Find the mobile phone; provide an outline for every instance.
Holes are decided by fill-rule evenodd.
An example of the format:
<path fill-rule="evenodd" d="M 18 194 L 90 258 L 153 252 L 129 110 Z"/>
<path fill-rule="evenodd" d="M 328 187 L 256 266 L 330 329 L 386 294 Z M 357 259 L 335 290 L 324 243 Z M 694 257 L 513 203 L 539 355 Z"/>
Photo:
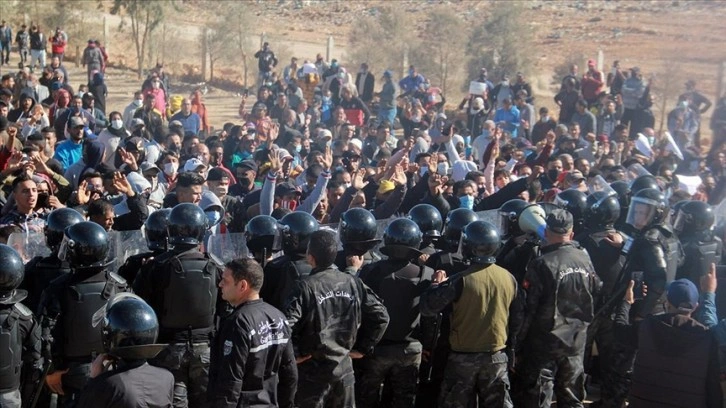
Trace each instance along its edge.
<path fill-rule="evenodd" d="M 644 283 L 644 272 L 640 271 L 633 271 L 631 277 L 634 282 L 633 292 L 635 300 L 642 300 L 644 297 L 643 289 Z"/>

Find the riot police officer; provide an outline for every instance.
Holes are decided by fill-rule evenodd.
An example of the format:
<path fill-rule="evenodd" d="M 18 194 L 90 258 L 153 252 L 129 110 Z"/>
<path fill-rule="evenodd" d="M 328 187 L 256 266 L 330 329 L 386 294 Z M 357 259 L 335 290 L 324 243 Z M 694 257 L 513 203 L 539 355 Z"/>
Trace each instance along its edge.
<path fill-rule="evenodd" d="M 552 404 L 553 382 L 558 405 L 569 407 L 582 406 L 585 395 L 583 358 L 586 341 L 586 330 L 594 316 L 592 299 L 596 296 L 600 283 L 589 257 L 572 238 L 574 225 L 572 215 L 564 209 L 557 209 L 548 215 L 546 220 L 545 237 L 546 244 L 540 248 L 541 255 L 530 262 L 523 284 L 526 294 L 526 314 L 520 335 L 523 340 L 521 348 L 525 353 L 522 366 L 517 367 L 519 391 L 516 406 L 534 407 L 532 406 L 548 407 Z"/>
<path fill-rule="evenodd" d="M 379 399 L 381 384 L 386 383 L 392 391 L 392 406 L 413 408 L 416 395 L 416 388 L 421 360 L 422 346 L 419 335 L 420 327 L 419 297 L 430 285 L 434 270 L 430 268 L 418 265 L 417 261 L 421 253 L 419 249 L 424 235 L 415 222 L 406 218 L 397 218 L 386 227 L 383 238 L 384 245 L 380 251 L 389 258 L 362 267 L 359 278 L 381 299 L 387 310 L 390 318 L 389 324 L 380 343 L 376 346 L 372 355 L 361 360 L 356 370 L 357 381 L 360 385 L 356 390 L 356 405 L 360 407 L 378 407 L 382 405 Z"/>
<path fill-rule="evenodd" d="M 45 350 L 49 347 L 53 363 L 53 371 L 46 376 L 46 383 L 51 391 L 60 395 L 59 403 L 65 406 L 73 406 L 77 404 L 79 395 L 89 378 L 91 363 L 97 355 L 103 352 L 102 328 L 92 326 L 93 316 L 99 309 L 104 308 L 109 299 L 118 293 L 127 291 L 127 284 L 124 279 L 108 270 L 109 239 L 105 229 L 96 223 L 83 221 L 69 227 L 65 230 L 58 254 L 60 259 L 69 263 L 72 272 L 55 279 L 43 293 L 39 307 L 39 319 L 41 323 Z"/>
<path fill-rule="evenodd" d="M 348 258 L 352 256 L 358 257 L 362 257 L 362 265 L 366 265 L 380 260 L 380 257 L 371 251 L 371 250 L 382 241 L 376 238 L 377 230 L 377 225 L 375 217 L 371 211 L 363 208 L 353 208 L 344 212 L 341 216 L 338 231 L 338 235 L 343 247 L 336 258 L 336 266 L 342 271 L 346 271 L 352 274 L 356 272 Z"/>
<path fill-rule="evenodd" d="M 656 177 L 649 174 L 644 174 L 634 179 L 632 183 L 629 187 L 631 198 L 640 191 L 646 189 L 651 189 L 660 190 L 660 187 L 656 178 Z"/>
<path fill-rule="evenodd" d="M 616 230 L 621 231 L 626 231 L 628 228 L 626 221 L 628 211 L 630 203 L 630 188 L 627 182 L 620 180 L 611 183 L 610 187 L 616 192 L 620 206 L 620 215 L 618 219 L 614 225 Z"/>
<path fill-rule="evenodd" d="M 151 406 L 158 407 L 171 406 L 173 400 L 174 376 L 167 370 L 149 365 L 146 360 L 154 357 L 163 349 L 164 345 L 155 344 L 160 329 L 156 315 L 151 307 L 136 295 L 122 294 L 116 296 L 108 303 L 103 316 L 103 340 L 105 353 L 100 355 L 95 359 L 91 369 L 90 379 L 81 393 L 78 408 L 128 407 Z"/>
<path fill-rule="evenodd" d="M 23 279 L 24 272 L 22 259 L 16 251 L 7 245 L 0 244 L 0 340 L 0 361 L 0 406 L 5 407 L 20 408 L 23 401 L 23 406 L 30 406 L 29 402 L 38 391 L 37 384 L 40 374 L 42 361 L 41 356 L 41 335 L 40 328 L 29 308 L 20 303 L 28 295 L 25 290 L 17 289 Z M 25 378 L 20 377 L 25 372 Z"/>
<path fill-rule="evenodd" d="M 309 275 L 312 269 L 305 259 L 308 241 L 313 232 L 319 230 L 319 224 L 312 215 L 304 212 L 296 211 L 286 215 L 280 220 L 282 240 L 282 247 L 284 255 L 276 258 L 267 264 L 264 271 L 265 278 L 259 296 L 266 302 L 282 311 L 289 295 L 297 282 L 301 277 Z"/>
<path fill-rule="evenodd" d="M 138 272 L 143 265 L 153 258 L 162 254 L 168 249 L 167 230 L 168 224 L 168 220 L 171 209 L 165 208 L 154 211 L 151 213 L 145 222 L 144 227 L 149 252 L 133 255 L 127 258 L 126 262 L 119 268 L 118 274 L 128 281 L 133 283 Z"/>
<path fill-rule="evenodd" d="M 665 301 L 664 296 L 666 283 L 675 279 L 677 268 L 682 262 L 683 257 L 680 243 L 673 230 L 666 221 L 669 214 L 664 196 L 658 189 L 646 188 L 640 190 L 632 196 L 626 221 L 635 234 L 633 238 L 627 240 L 619 234 L 611 234 L 605 239 L 625 254 L 626 260 L 625 265 L 616 284 L 616 288 L 621 289 L 615 296 L 614 302 L 621 298 L 628 281 L 632 279 L 633 272 L 641 272 L 648 291 L 644 299 L 635 302 L 632 307 L 630 319 L 643 318 L 649 314 L 665 311 Z M 632 370 L 637 344 L 629 344 L 625 342 L 618 342 L 614 345 L 616 349 L 610 362 L 612 369 L 609 377 L 604 378 L 605 385 L 611 394 L 601 402 L 603 407 L 620 407 L 624 402 L 630 387 L 630 377 L 628 373 Z"/>
<path fill-rule="evenodd" d="M 215 325 L 215 317 L 224 316 L 227 307 L 218 295 L 218 283 L 222 273 L 221 266 L 206 253 L 199 250 L 208 227 L 208 218 L 199 205 L 183 203 L 175 206 L 170 212 L 167 230 L 169 241 L 173 248 L 145 265 L 134 282 L 134 291 L 152 307 L 158 316 L 160 327 L 159 342 L 170 344 L 149 362 L 154 365 L 171 370 L 175 381 L 174 396 L 176 406 L 207 407 L 206 394 L 209 368 L 210 344 Z"/>
<path fill-rule="evenodd" d="M 279 236 L 279 225 L 276 219 L 267 215 L 258 215 L 249 220 L 245 227 L 245 236 L 247 248 L 252 256 L 258 263 L 264 267 L 272 258 L 275 252 L 279 251 L 277 239 Z"/>
<path fill-rule="evenodd" d="M 581 191 L 573 189 L 569 189 L 561 192 L 556 196 L 554 203 L 560 207 L 568 211 L 573 216 L 574 227 L 573 231 L 575 235 L 577 235 L 583 232 L 585 219 L 584 214 L 587 207 L 587 196 Z"/>
<path fill-rule="evenodd" d="M 513 199 L 505 203 L 499 210 L 500 220 L 502 231 L 502 238 L 507 240 L 497 254 L 497 264 L 507 270 L 514 275 L 520 285 L 526 272 L 526 267 L 530 260 L 537 256 L 538 250 L 540 243 L 540 239 L 530 231 L 523 231 L 519 225 L 519 219 L 521 214 L 527 209 L 531 207 L 540 207 L 536 204 L 532 204 L 520 199 Z"/>
<path fill-rule="evenodd" d="M 471 210 L 464 208 L 458 208 L 448 213 L 442 237 L 438 240 L 437 245 L 441 251 L 430 256 L 425 265 L 435 270 L 441 269 L 448 271 L 452 274 L 458 272 L 467 268 L 458 254 L 459 245 L 462 231 L 469 223 L 479 220 L 478 215 Z"/>
<path fill-rule="evenodd" d="M 31 310 L 36 311 L 39 303 L 42 292 L 53 280 L 62 275 L 71 272 L 68 263 L 58 259 L 58 249 L 63 238 L 64 230 L 68 227 L 84 220 L 83 216 L 76 210 L 69 208 L 61 208 L 52 211 L 48 216 L 46 220 L 45 233 L 46 244 L 51 251 L 50 255 L 46 257 L 37 256 L 30 260 L 25 267 L 25 276 L 21 288 L 28 290 L 28 296 L 24 302 Z"/>
<path fill-rule="evenodd" d="M 409 210 L 408 218 L 415 222 L 423 234 L 423 238 L 420 249 L 422 253 L 430 256 L 436 252 L 435 245 L 438 240 L 441 236 L 441 230 L 443 225 L 443 221 L 439 210 L 435 207 L 429 204 L 417 204 Z"/>
<path fill-rule="evenodd" d="M 446 367 L 439 403 L 439 407 L 462 407 L 477 406 L 484 406 L 513 407 L 509 393 L 508 358 L 505 352 L 508 342 L 510 308 L 513 304 L 516 296 L 517 286 L 515 279 L 509 272 L 495 264 L 495 255 L 500 245 L 500 237 L 495 227 L 486 221 L 474 221 L 464 228 L 461 245 L 463 256 L 471 264 L 466 270 L 448 279 L 444 271 L 436 271 L 434 286 L 421 296 L 421 311 L 423 315 L 434 315 L 453 303 L 450 336 L 451 350 Z"/>
<path fill-rule="evenodd" d="M 701 276 L 707 274 L 711 263 L 719 263 L 722 255 L 722 244 L 721 239 L 714 235 L 711 229 L 715 221 L 715 214 L 711 206 L 704 202 L 698 201 L 686 201 L 680 208 L 673 223 L 673 227 L 683 247 L 684 255 L 683 265 L 679 267 L 676 273 L 676 279 L 686 278 L 699 285 Z"/>

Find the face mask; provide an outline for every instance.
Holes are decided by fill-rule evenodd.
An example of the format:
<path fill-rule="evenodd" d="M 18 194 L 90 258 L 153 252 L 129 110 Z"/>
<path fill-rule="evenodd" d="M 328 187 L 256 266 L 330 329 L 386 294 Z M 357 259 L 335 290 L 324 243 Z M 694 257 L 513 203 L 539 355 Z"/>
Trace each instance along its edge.
<path fill-rule="evenodd" d="M 302 145 L 297 145 L 295 146 L 295 150 L 298 154 L 299 153 L 302 151 Z"/>
<path fill-rule="evenodd" d="M 117 119 L 111 121 L 111 127 L 115 129 L 121 129 L 123 125 L 123 121 L 119 119 Z"/>
<path fill-rule="evenodd" d="M 330 102 L 330 97 L 328 96 L 323 96 L 323 102 L 326 103 Z"/>
<path fill-rule="evenodd" d="M 344 185 L 347 190 L 349 188 L 353 185 L 350 183 L 345 183 Z"/>
<path fill-rule="evenodd" d="M 428 166 L 421 166 L 419 170 L 419 174 L 422 178 L 428 171 Z"/>
<path fill-rule="evenodd" d="M 172 176 L 175 175 L 178 169 L 178 163 L 170 162 L 172 163 L 165 163 L 163 167 L 164 174 L 168 176 Z"/>
<path fill-rule="evenodd" d="M 137 107 L 139 107 L 143 104 L 143 100 L 140 100 L 136 99 L 138 100 L 134 100 L 133 105 Z"/>
<path fill-rule="evenodd" d="M 550 116 L 543 116 L 542 118 L 542 122 L 548 122 L 550 118 L 548 117 Z"/>
<path fill-rule="evenodd" d="M 502 81 L 501 84 L 503 86 L 508 87 L 509 85 L 509 81 Z"/>
<path fill-rule="evenodd" d="M 447 162 L 441 162 L 443 163 L 438 163 L 437 168 L 437 173 L 443 176 L 443 175 L 447 175 L 449 168 L 449 166 Z"/>
<path fill-rule="evenodd" d="M 548 178 L 552 181 L 556 181 L 559 176 L 560 172 L 559 170 L 555 169 L 550 169 L 552 170 L 548 170 L 547 174 Z"/>
<path fill-rule="evenodd" d="M 461 208 L 465 208 L 471 210 L 473 210 L 474 203 L 474 199 L 472 196 L 468 195 L 464 195 L 464 196 L 459 197 L 459 201 L 460 205 Z"/>
<path fill-rule="evenodd" d="M 686 109 L 688 107 L 688 103 L 687 101 L 683 101 L 679 103 L 679 107 L 683 109 Z"/>

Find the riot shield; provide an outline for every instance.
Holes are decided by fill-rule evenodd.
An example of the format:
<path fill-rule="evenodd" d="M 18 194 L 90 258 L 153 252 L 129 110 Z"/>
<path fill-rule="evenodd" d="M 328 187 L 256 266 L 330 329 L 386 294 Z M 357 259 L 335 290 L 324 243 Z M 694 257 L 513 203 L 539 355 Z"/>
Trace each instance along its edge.
<path fill-rule="evenodd" d="M 112 262 L 108 269 L 115 272 L 123 265 L 128 257 L 141 253 L 149 251 L 146 240 L 141 230 L 135 230 L 133 231 L 111 231 L 108 233 L 109 239 L 109 258 Z"/>
<path fill-rule="evenodd" d="M 40 256 L 44 257 L 50 255 L 51 252 L 45 241 L 45 237 L 43 233 L 35 232 L 26 233 L 24 232 L 17 232 L 11 234 L 8 239 L 7 244 L 16 250 L 20 255 L 24 263 L 26 263 L 35 257 Z"/>
<path fill-rule="evenodd" d="M 246 258 L 250 256 L 246 243 L 246 237 L 244 233 L 228 233 L 226 234 L 218 234 L 210 236 L 207 242 L 206 251 L 219 261 L 226 263 L 235 259 Z"/>

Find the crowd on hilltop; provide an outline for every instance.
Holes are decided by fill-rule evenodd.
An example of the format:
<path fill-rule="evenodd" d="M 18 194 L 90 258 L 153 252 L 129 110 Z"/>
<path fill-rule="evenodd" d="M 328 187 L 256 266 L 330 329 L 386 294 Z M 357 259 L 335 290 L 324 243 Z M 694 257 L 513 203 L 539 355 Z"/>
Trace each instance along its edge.
<path fill-rule="evenodd" d="M 157 242 L 152 258 L 130 259 L 119 273 L 159 315 L 160 337 L 177 349 L 162 356 L 185 356 L 186 374 L 167 360 L 158 364 L 173 373 L 175 406 L 187 398 L 187 384 L 203 381 L 203 387 L 189 387 L 190 406 L 205 406 L 208 376 L 210 406 L 356 406 L 437 406 L 469 407 L 478 399 L 480 406 L 548 406 L 555 395 L 559 407 L 581 407 L 585 397 L 585 372 L 595 375 L 601 389 L 600 406 L 664 406 L 666 401 L 685 407 L 722 405 L 717 347 L 726 345 L 725 323 L 715 305 L 717 265 L 722 265 L 726 190 L 726 96 L 718 95 L 714 104 L 694 80 L 688 80 L 662 131 L 656 131 L 651 87 L 639 67 L 624 68 L 615 60 L 609 72 L 601 72 L 591 58 L 582 72 L 573 64 L 552 101 L 537 96 L 523 71 L 492 78 L 485 67 L 470 83 L 470 94 L 450 110 L 444 93 L 412 65 L 401 79 L 391 70 L 374 73 L 372 60 L 350 70 L 336 60 L 292 58 L 288 65 L 279 61 L 268 42 L 257 52 L 258 74 L 253 104 L 243 94 L 237 123 L 213 124 L 201 89 L 181 95 L 161 63 L 154 66 L 127 104 L 109 107 L 105 72 L 109 57 L 100 41 L 89 39 L 81 59 L 85 72 L 71 78 L 63 60 L 68 38 L 60 28 L 47 40 L 37 24 L 14 31 L 3 20 L 0 31 L 0 93 L 0 242 L 21 231 L 50 234 L 52 215 L 69 208 L 104 231 L 82 224 L 95 234 L 139 230 L 179 210 L 181 224 L 194 223 L 194 207 L 204 212 L 204 232 L 185 227 Z M 165 251 L 189 262 L 212 262 L 198 247 L 211 235 L 246 233 L 250 258 L 216 266 L 214 274 L 194 263 L 195 283 L 215 293 L 211 300 L 178 283 L 163 285 L 143 265 L 171 266 Z M 278 309 L 259 309 L 268 320 L 256 331 L 211 323 L 232 305 L 235 311 L 258 296 Z M 50 391 L 66 396 L 66 405 L 94 403 L 57 365 L 44 377 Z M 48 282 L 32 289 L 25 281 L 31 312 L 48 317 Z M 354 298 L 356 327 L 341 326 L 341 310 L 319 309 Z M 366 235 L 376 220 L 396 219 L 386 231 L 381 253 L 372 251 L 382 240 Z M 500 210 L 502 222 L 494 228 L 478 220 L 475 211 Z M 212 311 L 208 315 L 168 316 L 169 310 L 193 309 L 205 301 Z M 78 234 L 49 246 L 55 258 L 70 250 Z M 284 248 L 275 240 L 255 241 L 261 225 L 286 239 Z M 337 269 L 347 272 L 344 289 L 331 289 L 322 281 L 335 281 Z M 5 281 L 0 279 L 0 306 L 15 304 Z M 77 363 L 67 350 L 52 345 L 54 360 Z M 241 367 L 226 367 L 228 359 L 278 353 L 275 357 L 237 361 Z M 319 225 L 338 223 L 340 230 L 332 237 L 316 231 Z M 446 333 L 427 342 L 420 337 L 432 326 Z M 593 341 L 601 357 L 598 366 L 589 366 Z M 193 299 L 170 301 L 170 287 Z M 226 341 L 219 332 L 255 340 Z M 194 318 L 206 331 L 179 323 Z M 424 376 L 422 360 L 435 368 Z M 279 336 L 257 338 L 261 329 Z M 402 282 L 424 282 L 401 289 Z M 662 384 L 648 384 L 662 374 Z M 710 124 L 701 119 L 710 110 Z"/>

